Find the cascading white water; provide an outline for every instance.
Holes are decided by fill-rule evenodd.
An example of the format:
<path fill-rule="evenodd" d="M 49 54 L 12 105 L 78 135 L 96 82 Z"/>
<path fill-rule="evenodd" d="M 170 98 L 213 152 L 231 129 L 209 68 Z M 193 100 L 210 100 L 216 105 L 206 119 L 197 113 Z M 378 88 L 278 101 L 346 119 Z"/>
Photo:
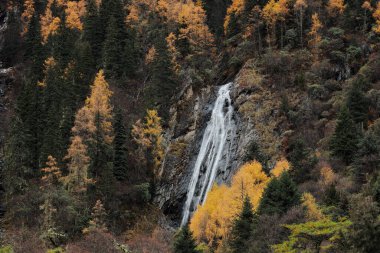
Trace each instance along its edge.
<path fill-rule="evenodd" d="M 233 109 L 230 96 L 230 89 L 233 83 L 229 83 L 220 87 L 217 98 L 215 102 L 211 117 L 204 132 L 201 145 L 193 170 L 193 172 L 188 189 L 187 198 L 184 206 L 181 226 L 185 225 L 188 221 L 193 211 L 199 204 L 203 204 L 205 201 L 208 193 L 211 189 L 213 185 L 218 172 L 225 170 L 229 163 L 231 143 L 236 130 L 236 126 L 233 117 Z"/>

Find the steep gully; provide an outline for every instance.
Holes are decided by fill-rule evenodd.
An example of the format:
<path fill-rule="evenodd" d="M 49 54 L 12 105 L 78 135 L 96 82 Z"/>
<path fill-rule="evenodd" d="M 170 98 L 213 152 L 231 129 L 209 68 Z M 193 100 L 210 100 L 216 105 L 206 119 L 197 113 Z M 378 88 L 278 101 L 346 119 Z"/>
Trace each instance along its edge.
<path fill-rule="evenodd" d="M 206 200 L 208 192 L 210 191 L 215 181 L 217 175 L 224 172 L 229 165 L 232 153 L 231 150 L 236 132 L 236 123 L 234 119 L 234 110 L 230 95 L 230 90 L 233 85 L 231 82 L 220 87 L 217 96 L 211 115 L 203 135 L 201 144 L 192 173 L 187 192 L 186 200 L 183 209 L 181 225 L 185 225 L 199 204 L 203 205 Z"/>

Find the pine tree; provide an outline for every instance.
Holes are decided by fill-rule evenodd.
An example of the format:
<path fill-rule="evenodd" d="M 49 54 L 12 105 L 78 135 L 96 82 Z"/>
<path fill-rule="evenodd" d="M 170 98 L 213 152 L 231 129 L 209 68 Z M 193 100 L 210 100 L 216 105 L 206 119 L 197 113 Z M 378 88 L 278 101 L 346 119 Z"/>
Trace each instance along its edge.
<path fill-rule="evenodd" d="M 41 38 L 41 29 L 38 14 L 34 13 L 29 23 L 28 27 L 28 31 L 25 36 L 25 46 L 26 58 L 32 61 L 30 73 L 32 77 L 30 78 L 32 82 L 36 82 L 42 79 L 43 69 L 44 56 L 44 52 L 42 43 Z"/>
<path fill-rule="evenodd" d="M 298 191 L 297 186 L 291 178 L 289 172 L 285 172 L 278 178 L 273 178 L 269 183 L 263 194 L 262 198 L 260 202 L 258 210 L 259 214 L 266 214 L 270 215 L 277 214 L 283 214 L 287 212 L 290 208 L 300 203 L 300 195 Z"/>
<path fill-rule="evenodd" d="M 109 25 L 108 25 L 106 38 L 104 43 L 103 54 L 103 62 L 105 73 L 108 78 L 119 78 L 122 76 L 124 69 L 124 55 L 123 57 L 124 49 L 123 44 L 123 39 L 120 35 L 119 26 L 116 22 L 118 21 L 112 16 L 109 21 Z"/>
<path fill-rule="evenodd" d="M 358 148 L 359 135 L 352 117 L 349 112 L 347 107 L 343 107 L 339 115 L 335 131 L 331 139 L 330 144 L 330 148 L 332 152 L 332 155 L 340 158 L 348 164 L 352 162 L 354 156 Z"/>
<path fill-rule="evenodd" d="M 113 172 L 117 180 L 125 180 L 127 177 L 128 168 L 127 157 L 127 153 L 126 140 L 127 136 L 125 127 L 123 122 L 123 118 L 120 110 L 119 109 L 115 115 L 114 132 L 115 130 L 114 149 L 114 157 Z"/>
<path fill-rule="evenodd" d="M 356 80 L 358 81 L 354 82 L 352 87 L 348 94 L 347 102 L 347 106 L 352 117 L 355 123 L 359 123 L 364 127 L 368 126 L 367 125 L 368 117 L 368 111 L 369 107 L 368 100 L 365 96 L 363 90 L 362 91 L 363 87 L 362 88 L 364 81 L 362 80 Z"/>
<path fill-rule="evenodd" d="M 101 59 L 102 49 L 102 43 L 103 43 L 102 39 L 103 35 L 100 26 L 105 24 L 100 24 L 98 8 L 97 7 L 95 0 L 88 0 L 86 8 L 86 14 L 84 18 L 84 29 L 83 34 L 84 40 L 88 41 L 91 48 L 92 56 L 98 66 L 100 64 L 99 60 Z"/>
<path fill-rule="evenodd" d="M 175 81 L 174 74 L 172 69 L 171 58 L 170 58 L 166 42 L 163 38 L 159 38 L 155 47 L 156 53 L 152 63 L 152 75 L 148 92 L 150 103 L 159 107 L 158 113 L 164 120 L 165 123 L 169 117 L 169 108 L 171 99 L 177 90 L 177 85 Z"/>
<path fill-rule="evenodd" d="M 29 181 L 28 180 L 33 174 L 33 155 L 28 144 L 28 136 L 25 130 L 25 126 L 19 117 L 17 115 L 12 119 L 11 130 L 5 148 L 5 153 L 4 160 L 5 164 L 3 174 L 4 179 L 3 183 L 7 196 L 12 196 L 12 195 L 24 192 L 27 187 Z"/>
<path fill-rule="evenodd" d="M 249 247 L 248 246 L 248 242 L 252 234 L 252 228 L 254 221 L 254 213 L 253 213 L 250 199 L 247 195 L 244 199 L 243 206 L 241 212 L 232 224 L 232 228 L 229 241 L 229 246 L 232 253 L 241 253 L 248 252 Z"/>
<path fill-rule="evenodd" d="M 196 244 L 191 231 L 190 230 L 188 225 L 183 226 L 176 236 L 174 244 L 174 248 L 176 253 L 196 253 L 199 251 L 197 250 L 196 249 Z"/>

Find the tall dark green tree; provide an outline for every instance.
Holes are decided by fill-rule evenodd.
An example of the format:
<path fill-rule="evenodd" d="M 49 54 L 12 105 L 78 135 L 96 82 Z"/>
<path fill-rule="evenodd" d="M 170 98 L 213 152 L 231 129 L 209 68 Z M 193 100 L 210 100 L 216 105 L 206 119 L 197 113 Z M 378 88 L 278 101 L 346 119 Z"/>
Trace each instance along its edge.
<path fill-rule="evenodd" d="M 347 102 L 347 106 L 352 117 L 355 123 L 360 123 L 363 127 L 367 127 L 369 105 L 368 100 L 365 96 L 364 92 L 363 91 L 363 82 L 365 81 L 356 80 L 358 81 L 354 82 L 352 87 L 348 94 Z"/>
<path fill-rule="evenodd" d="M 106 38 L 104 43 L 103 54 L 103 62 L 105 73 L 108 78 L 119 78 L 123 75 L 124 67 L 124 49 L 123 45 L 124 45 L 123 41 L 124 39 L 122 35 L 123 34 L 119 29 L 119 25 L 117 24 L 117 20 L 112 16 L 109 21 L 109 25 L 108 25 Z"/>
<path fill-rule="evenodd" d="M 30 148 L 28 141 L 29 136 L 25 130 L 25 126 L 19 116 L 15 116 L 12 121 L 11 127 L 11 131 L 7 142 L 5 148 L 5 155 L 4 159 L 5 163 L 4 170 L 2 173 L 3 181 L 3 186 L 7 195 L 12 196 L 15 194 L 23 193 L 26 189 L 30 178 L 34 176 L 35 172 L 33 169 L 33 154 Z"/>
<path fill-rule="evenodd" d="M 184 225 L 186 226 L 182 227 L 176 236 L 174 244 L 174 249 L 176 253 L 196 253 L 200 252 L 196 249 L 196 244 L 191 231 L 190 230 L 188 225 Z"/>
<path fill-rule="evenodd" d="M 380 252 L 380 209 L 377 203 L 370 197 L 366 196 L 359 195 L 352 198 L 350 212 L 350 217 L 352 224 L 349 231 L 349 237 L 351 245 L 353 246 L 354 252 Z"/>
<path fill-rule="evenodd" d="M 248 243 L 252 233 L 253 226 L 255 215 L 252 210 L 252 206 L 250 200 L 247 195 L 244 200 L 242 210 L 238 217 L 234 221 L 233 223 L 229 241 L 229 246 L 232 253 L 241 253 L 248 252 L 249 246 L 248 248 Z"/>
<path fill-rule="evenodd" d="M 347 164 L 352 163 L 354 156 L 358 149 L 359 135 L 353 119 L 347 107 L 343 107 L 339 115 L 335 131 L 331 139 L 330 144 L 330 148 L 332 152 L 332 155 L 340 158 Z"/>
<path fill-rule="evenodd" d="M 115 115 L 114 122 L 114 130 L 115 134 L 114 143 L 114 157 L 113 172 L 116 179 L 121 180 L 125 180 L 127 177 L 128 168 L 127 157 L 127 149 L 126 145 L 127 135 L 123 120 L 122 114 L 120 110 L 118 110 Z"/>
<path fill-rule="evenodd" d="M 297 137 L 291 140 L 287 152 L 287 158 L 291 164 L 292 169 L 290 173 L 295 182 L 300 183 L 310 179 L 311 176 L 310 173 L 316 164 L 317 160 L 310 152 L 306 147 L 305 141 L 300 138 L 301 137 Z"/>
<path fill-rule="evenodd" d="M 84 40 L 86 40 L 90 45 L 93 58 L 97 65 L 101 64 L 100 63 L 103 45 L 103 39 L 102 41 L 103 36 L 102 32 L 106 32 L 106 30 L 102 31 L 103 30 L 99 28 L 105 24 L 100 24 L 98 8 L 97 7 L 95 0 L 88 0 L 86 8 L 86 14 L 84 18 L 83 27 L 83 34 Z"/>
<path fill-rule="evenodd" d="M 28 30 L 25 36 L 25 58 L 31 61 L 30 69 L 30 73 L 29 78 L 30 76 L 32 82 L 36 82 L 42 79 L 43 65 L 45 52 L 42 44 L 41 37 L 41 29 L 38 15 L 35 12 L 30 21 L 28 26 Z"/>
<path fill-rule="evenodd" d="M 149 103 L 159 107 L 159 115 L 164 119 L 162 120 L 167 121 L 169 116 L 169 112 L 170 102 L 173 96 L 177 91 L 177 83 L 176 83 L 172 67 L 171 58 L 170 58 L 166 42 L 164 38 L 158 38 L 155 46 L 156 50 L 156 54 L 152 63 L 152 71 L 150 83 L 148 89 Z"/>
<path fill-rule="evenodd" d="M 271 215 L 276 214 L 283 214 L 287 212 L 290 208 L 300 203 L 300 194 L 298 190 L 296 185 L 290 176 L 289 172 L 285 172 L 278 178 L 273 178 L 269 183 L 263 194 L 262 198 L 259 205 L 258 212 L 260 215 L 263 214 Z"/>

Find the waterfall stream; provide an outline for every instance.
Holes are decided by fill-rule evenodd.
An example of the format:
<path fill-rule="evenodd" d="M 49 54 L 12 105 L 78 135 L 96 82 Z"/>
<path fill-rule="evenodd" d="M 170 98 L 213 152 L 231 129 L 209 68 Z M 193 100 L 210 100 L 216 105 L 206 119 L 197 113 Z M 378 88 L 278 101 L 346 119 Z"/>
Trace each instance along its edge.
<path fill-rule="evenodd" d="M 233 137 L 236 131 L 236 125 L 233 116 L 234 110 L 231 102 L 230 91 L 232 84 L 231 82 L 220 87 L 218 93 L 214 106 L 211 117 L 204 132 L 199 152 L 193 169 L 193 173 L 190 181 L 187 193 L 187 198 L 183 210 L 181 226 L 185 225 L 198 205 L 204 203 L 207 197 L 208 192 L 210 191 L 218 174 L 224 172 L 228 166 L 231 154 L 231 148 Z"/>

